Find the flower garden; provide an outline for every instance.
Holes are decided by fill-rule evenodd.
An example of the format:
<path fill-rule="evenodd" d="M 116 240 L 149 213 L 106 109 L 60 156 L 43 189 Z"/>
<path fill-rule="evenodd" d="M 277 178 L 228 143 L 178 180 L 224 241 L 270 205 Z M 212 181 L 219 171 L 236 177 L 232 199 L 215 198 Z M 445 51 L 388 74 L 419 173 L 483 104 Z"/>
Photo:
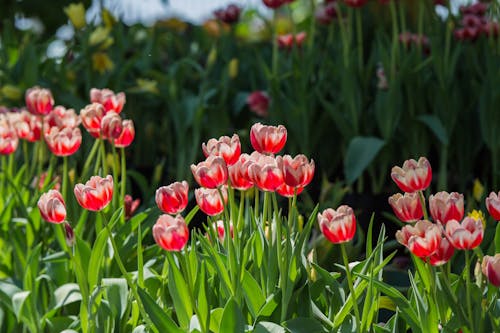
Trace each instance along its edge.
<path fill-rule="evenodd" d="M 65 3 L 46 19 L 47 32 L 18 29 L 10 16 L 0 24 L 0 332 L 156 332 L 241 333 L 412 332 L 500 332 L 500 147 L 496 132 L 500 126 L 500 73 L 499 2 L 481 1 L 454 9 L 453 1 L 311 0 L 262 0 L 270 15 L 243 6 L 237 2 L 217 10 L 200 26 L 175 19 L 160 20 L 150 27 L 125 24 L 103 7 L 98 22 L 85 21 L 85 3 Z M 74 29 L 71 37 L 57 39 L 51 22 L 62 18 Z M 62 54 L 49 57 L 46 51 L 56 41 L 63 43 Z"/>

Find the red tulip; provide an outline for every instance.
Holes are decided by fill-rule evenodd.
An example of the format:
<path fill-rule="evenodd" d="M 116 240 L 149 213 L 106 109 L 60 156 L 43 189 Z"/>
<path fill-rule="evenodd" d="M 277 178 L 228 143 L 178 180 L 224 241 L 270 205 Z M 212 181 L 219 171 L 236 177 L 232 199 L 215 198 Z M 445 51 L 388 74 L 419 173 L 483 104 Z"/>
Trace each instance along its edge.
<path fill-rule="evenodd" d="M 440 266 L 446 263 L 450 260 L 454 253 L 454 248 L 446 238 L 441 238 L 440 243 L 436 251 L 436 252 L 431 255 L 430 254 L 429 260 L 430 264 L 434 266 Z"/>
<path fill-rule="evenodd" d="M 64 224 L 65 240 L 68 247 L 71 247 L 75 245 L 76 241 L 74 231 L 71 226 L 68 222 L 64 222 Z"/>
<path fill-rule="evenodd" d="M 391 173 L 391 177 L 401 190 L 405 192 L 414 192 L 424 190 L 429 186 L 432 178 L 432 170 L 429 161 L 424 157 L 420 157 L 418 162 L 413 159 L 407 160 L 404 163 L 402 168 L 397 166 L 393 167 Z"/>
<path fill-rule="evenodd" d="M 89 181 L 87 181 L 85 185 L 80 183 L 75 186 L 74 191 L 75 196 L 79 204 L 85 209 L 93 211 L 99 211 L 105 208 L 109 204 L 112 199 L 113 193 L 113 179 L 111 175 L 107 175 L 105 179 L 99 176 L 95 176 L 91 177 Z"/>
<path fill-rule="evenodd" d="M 121 117 L 117 113 L 113 111 L 109 111 L 109 112 L 105 114 L 101 121 L 101 137 L 104 139 L 108 139 L 113 140 L 118 138 L 121 134 L 123 130 Z"/>
<path fill-rule="evenodd" d="M 483 259 L 482 264 L 482 271 L 483 273 L 491 284 L 497 287 L 500 287 L 500 253 L 498 253 L 493 256 L 486 255 Z"/>
<path fill-rule="evenodd" d="M 182 216 L 178 215 L 175 217 L 165 214 L 164 214 L 159 217 L 152 230 L 153 236 L 157 244 L 164 249 L 168 251 L 178 251 L 182 250 L 188 241 L 189 237 L 189 230 Z"/>
<path fill-rule="evenodd" d="M 214 138 L 210 139 L 206 144 L 204 142 L 202 145 L 202 149 L 205 157 L 212 156 L 219 156 L 223 158 L 227 166 L 233 165 L 238 159 L 241 154 L 241 146 L 239 137 L 236 133 L 230 138 L 227 136 L 221 136 L 218 140 Z"/>
<path fill-rule="evenodd" d="M 238 159 L 236 163 L 228 167 L 228 174 L 232 187 L 239 190 L 246 190 L 252 187 L 254 183 L 250 179 L 248 173 L 248 164 L 245 163 L 250 160 L 250 156 L 247 154 L 241 154 Z"/>
<path fill-rule="evenodd" d="M 92 88 L 90 92 L 90 99 L 91 103 L 98 103 L 102 104 L 106 112 L 113 111 L 119 114 L 122 110 L 126 100 L 125 94 L 122 92 L 115 94 L 112 90 L 108 89 L 101 89 Z"/>
<path fill-rule="evenodd" d="M 312 180 L 314 173 L 315 165 L 313 160 L 309 161 L 305 155 L 300 154 L 292 158 L 290 155 L 278 156 L 276 158 L 282 166 L 284 181 L 288 186 L 295 187 L 303 187 L 308 185 Z"/>
<path fill-rule="evenodd" d="M 486 207 L 488 211 L 492 218 L 496 221 L 500 221 L 500 192 L 496 193 L 495 192 L 491 192 L 485 201 L 486 203 Z"/>
<path fill-rule="evenodd" d="M 263 0 L 264 5 L 270 8 L 275 9 L 280 7 L 281 6 L 285 3 L 283 0 Z"/>
<path fill-rule="evenodd" d="M 32 114 L 25 110 L 20 111 L 22 112 L 16 113 L 10 113 L 11 117 L 10 116 L 12 125 L 16 132 L 18 138 L 26 140 L 30 142 L 34 142 L 40 140 L 41 134 L 41 130 L 42 124 L 41 117 Z"/>
<path fill-rule="evenodd" d="M 25 98 L 26 105 L 30 113 L 37 115 L 46 115 L 50 113 L 52 109 L 54 104 L 54 100 L 50 91 L 50 90 L 42 88 L 36 86 L 31 88 L 26 91 Z"/>
<path fill-rule="evenodd" d="M 139 206 L 141 201 L 140 199 L 136 199 L 134 200 L 131 196 L 127 194 L 124 198 L 124 211 L 125 219 L 127 220 L 131 218 L 136 210 L 137 210 Z"/>
<path fill-rule="evenodd" d="M 45 135 L 45 140 L 49 148 L 54 155 L 59 156 L 69 156 L 73 154 L 78 150 L 81 145 L 82 140 L 82 136 L 81 132 L 79 128 L 64 128 L 60 129 L 56 127 L 52 127 Z"/>
<path fill-rule="evenodd" d="M 481 219 L 475 219 L 471 217 L 465 217 L 461 223 L 455 220 L 451 220 L 447 222 L 445 230 L 445 234 L 448 239 L 455 249 L 469 250 L 474 248 L 478 246 L 482 241 L 484 233 L 483 226 Z"/>
<path fill-rule="evenodd" d="M 268 115 L 268 110 L 270 101 L 269 97 L 265 91 L 253 91 L 247 98 L 247 103 L 251 111 L 255 113 L 257 115 L 261 117 L 267 117 Z"/>
<path fill-rule="evenodd" d="M 216 188 L 227 183 L 228 177 L 228 170 L 225 162 L 222 157 L 214 156 L 209 156 L 206 160 L 199 163 L 197 165 L 193 164 L 191 166 L 191 170 L 195 179 L 199 185 L 208 188 Z"/>
<path fill-rule="evenodd" d="M 252 154 L 252 156 L 260 156 L 253 160 L 252 159 L 248 162 L 248 172 L 250 180 L 260 189 L 264 191 L 273 192 L 284 183 L 281 160 L 277 160 L 277 159 L 271 156 L 259 154 Z"/>
<path fill-rule="evenodd" d="M 438 221 L 444 224 L 450 220 L 461 220 L 464 215 L 464 199 L 463 195 L 456 192 L 450 193 L 443 191 L 430 196 L 429 199 L 429 203 L 430 213 L 434 221 Z"/>
<path fill-rule="evenodd" d="M 224 203 L 222 200 L 218 189 L 199 188 L 194 191 L 197 204 L 204 213 L 210 216 L 214 216 L 219 214 L 223 212 L 224 208 L 224 204 L 227 203 L 227 191 L 226 187 L 220 187 L 221 191 L 223 195 Z"/>
<path fill-rule="evenodd" d="M 415 255 L 421 258 L 424 258 L 430 256 L 436 252 L 440 244 L 441 236 L 441 230 L 439 226 L 426 220 L 420 220 L 414 225 L 409 225 L 405 226 L 400 230 L 396 232 L 396 238 L 398 242 L 404 245 Z"/>
<path fill-rule="evenodd" d="M 336 210 L 329 208 L 323 211 L 323 213 L 318 213 L 318 222 L 322 233 L 329 241 L 335 244 L 351 241 L 354 236 L 356 231 L 356 219 L 354 214 L 352 208 L 346 205 L 342 205 Z"/>
<path fill-rule="evenodd" d="M 64 128 L 66 127 L 71 128 L 75 128 L 80 124 L 81 120 L 79 116 L 76 113 L 74 109 L 67 109 L 62 106 L 56 106 L 44 119 L 44 128 L 48 128 L 55 127 Z"/>
<path fill-rule="evenodd" d="M 95 137 L 100 137 L 101 125 L 101 121 L 105 114 L 105 109 L 101 104 L 97 103 L 93 103 L 88 105 L 80 111 L 80 115 L 83 125 L 90 134 Z"/>
<path fill-rule="evenodd" d="M 165 213 L 175 215 L 181 213 L 186 207 L 188 203 L 188 196 L 189 186 L 187 181 L 173 183 L 167 186 L 163 186 L 157 189 L 155 197 L 156 202 L 159 209 Z"/>
<path fill-rule="evenodd" d="M 228 24 L 232 24 L 238 22 L 241 10 L 241 8 L 234 4 L 230 4 L 224 9 L 219 9 L 215 11 L 214 12 L 214 16 L 220 21 Z"/>
<path fill-rule="evenodd" d="M 122 121 L 122 131 L 120 135 L 116 138 L 114 139 L 114 143 L 115 147 L 124 148 L 129 146 L 133 141 L 135 137 L 135 131 L 134 124 L 132 120 L 127 119 Z"/>
<path fill-rule="evenodd" d="M 419 194 L 415 192 L 413 193 L 406 193 L 403 195 L 399 193 L 393 195 L 389 197 L 388 201 L 392 208 L 396 217 L 400 220 L 404 222 L 415 222 L 419 220 L 423 217 L 423 211 L 421 203 L 419 199 Z"/>
<path fill-rule="evenodd" d="M 276 191 L 277 193 L 284 197 L 290 198 L 294 196 L 294 194 L 298 195 L 302 193 L 304 189 L 305 188 L 300 186 L 298 187 L 291 187 L 285 183 L 276 189 Z"/>
<path fill-rule="evenodd" d="M 271 126 L 263 125 L 260 123 L 256 123 L 251 127 L 250 136 L 250 140 L 253 148 L 257 151 L 264 154 L 274 154 L 282 150 L 286 142 L 287 138 L 287 131 L 285 127 L 281 125 L 277 126 Z"/>
<path fill-rule="evenodd" d="M 42 218 L 48 222 L 54 223 L 58 224 L 63 222 L 66 217 L 66 208 L 64 200 L 60 192 L 56 190 L 50 190 L 43 194 L 42 194 L 38 202 L 38 207 Z"/>

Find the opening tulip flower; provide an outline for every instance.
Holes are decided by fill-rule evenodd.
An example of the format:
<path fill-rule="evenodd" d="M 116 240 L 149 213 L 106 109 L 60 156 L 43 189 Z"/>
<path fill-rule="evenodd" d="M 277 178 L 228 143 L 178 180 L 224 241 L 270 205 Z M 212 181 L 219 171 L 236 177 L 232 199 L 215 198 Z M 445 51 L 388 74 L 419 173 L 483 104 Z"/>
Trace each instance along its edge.
<path fill-rule="evenodd" d="M 37 204 L 42 218 L 48 222 L 57 224 L 61 223 L 65 220 L 66 216 L 66 206 L 63 198 L 60 192 L 56 190 L 50 190 L 42 195 L 39 199 Z"/>
<path fill-rule="evenodd" d="M 400 192 L 389 197 L 388 201 L 398 219 L 403 222 L 415 222 L 419 220 L 423 217 L 423 211 L 422 207 L 418 193 L 414 192 L 415 193 L 405 193 L 403 196 Z"/>
<path fill-rule="evenodd" d="M 429 199 L 429 205 L 430 213 L 434 221 L 438 221 L 444 224 L 451 220 L 462 220 L 464 213 L 464 199 L 463 195 L 456 192 L 450 193 L 443 191 L 430 196 Z"/>
<path fill-rule="evenodd" d="M 218 156 L 222 157 L 228 166 L 235 164 L 241 154 L 241 146 L 239 136 L 235 133 L 231 138 L 227 136 L 223 136 L 218 139 L 213 138 L 209 140 L 206 144 L 204 142 L 202 145 L 202 149 L 205 157 L 214 156 Z"/>
<path fill-rule="evenodd" d="M 286 142 L 287 138 L 287 131 L 285 127 L 281 125 L 277 126 L 271 126 L 263 125 L 260 123 L 255 123 L 251 128 L 250 135 L 250 139 L 252 147 L 258 152 L 265 154 L 274 154 L 282 150 Z"/>
<path fill-rule="evenodd" d="M 405 192 L 411 192 L 422 191 L 429 187 L 432 177 L 432 170 L 429 161 L 424 157 L 420 157 L 417 163 L 414 159 L 406 160 L 403 165 L 402 168 L 397 166 L 393 167 L 391 173 L 391 177 L 401 190 Z"/>
<path fill-rule="evenodd" d="M 292 187 L 302 187 L 306 186 L 311 182 L 314 175 L 315 165 L 313 160 L 309 161 L 305 155 L 300 154 L 293 158 L 289 155 L 277 156 L 278 164 L 282 165 L 283 176 L 285 184 Z"/>
<path fill-rule="evenodd" d="M 446 236 L 455 249 L 468 250 L 472 249 L 478 246 L 482 242 L 484 233 L 482 220 L 467 216 L 461 223 L 456 220 L 451 220 L 446 224 L 445 233 Z"/>
<path fill-rule="evenodd" d="M 428 257 L 435 253 L 439 247 L 442 236 L 441 237 L 442 232 L 438 225 L 426 220 L 420 220 L 414 225 L 409 225 L 405 226 L 400 230 L 396 232 L 396 238 L 398 242 L 405 246 L 416 256 L 422 258 Z"/>
<path fill-rule="evenodd" d="M 93 103 L 88 105 L 80 111 L 80 115 L 82 123 L 85 128 L 93 137 L 98 138 L 100 137 L 101 126 L 101 122 L 106 112 L 104 108 L 101 104 L 97 103 Z"/>
<path fill-rule="evenodd" d="M 54 104 L 54 100 L 50 90 L 38 87 L 34 87 L 27 90 L 25 96 L 26 107 L 28 108 L 28 111 L 35 115 L 41 115 L 43 116 L 48 114 L 52 111 Z"/>
<path fill-rule="evenodd" d="M 265 155 L 255 152 L 252 153 L 250 161 L 248 161 L 248 173 L 251 180 L 261 191 L 273 192 L 284 183 L 281 160 L 268 155 Z"/>
<path fill-rule="evenodd" d="M 270 98 L 269 97 L 265 91 L 253 91 L 247 98 L 247 102 L 249 109 L 253 112 L 258 116 L 263 117 L 267 117 L 268 115 L 268 110 L 270 102 Z"/>
<path fill-rule="evenodd" d="M 182 216 L 178 215 L 175 217 L 165 214 L 164 214 L 159 217 L 157 221 L 153 227 L 152 231 L 154 239 L 159 246 L 168 251 L 179 251 L 183 249 L 187 242 L 189 238 L 189 230 Z"/>
<path fill-rule="evenodd" d="M 87 181 L 85 185 L 80 183 L 75 186 L 74 191 L 75 196 L 79 204 L 85 209 L 92 211 L 99 211 L 105 208 L 109 204 L 112 199 L 113 195 L 113 179 L 111 175 L 107 175 L 105 179 L 99 176 L 92 176 L 89 181 Z"/>
<path fill-rule="evenodd" d="M 25 110 L 23 110 L 19 113 L 10 113 L 11 117 L 11 121 L 13 128 L 14 128 L 19 139 L 23 139 L 29 142 L 34 142 L 39 140 L 41 136 L 41 130 L 42 124 L 41 117 L 32 114 Z M 49 117 L 51 113 L 50 112 Z"/>
<path fill-rule="evenodd" d="M 332 243 L 337 244 L 347 242 L 353 239 L 356 231 L 356 219 L 352 208 L 346 205 L 342 205 L 335 210 L 331 208 L 324 210 L 323 213 L 318 213 L 317 217 L 320 229 L 324 236 Z"/>
<path fill-rule="evenodd" d="M 212 227 L 216 233 L 220 242 L 222 243 L 224 240 L 225 235 L 224 222 L 221 220 L 215 221 L 217 222 L 212 223 Z M 233 224 L 234 223 L 230 222 L 230 235 L 232 239 L 234 236 Z"/>
<path fill-rule="evenodd" d="M 107 139 L 113 140 L 118 138 L 121 134 L 123 129 L 122 124 L 122 120 L 120 116 L 115 111 L 110 111 L 102 118 L 101 123 L 101 134 L 102 138 Z"/>
<path fill-rule="evenodd" d="M 486 203 L 486 207 L 489 213 L 494 220 L 499 221 L 500 221 L 500 192 L 496 193 L 495 192 L 491 192 L 485 201 Z"/>
<path fill-rule="evenodd" d="M 92 103 L 100 103 L 104 108 L 106 112 L 113 111 L 119 114 L 122 110 L 126 101 L 126 97 L 124 93 L 120 92 L 116 94 L 110 89 L 100 89 L 92 88 L 90 92 L 90 99 Z"/>
<path fill-rule="evenodd" d="M 80 116 L 76 114 L 75 109 L 67 109 L 62 106 L 56 106 L 48 115 L 44 117 L 44 128 L 50 128 L 54 127 L 63 128 L 74 128 L 78 126 L 81 122 Z"/>
<path fill-rule="evenodd" d="M 232 187 L 239 190 L 246 190 L 253 187 L 253 183 L 250 179 L 248 173 L 248 166 L 250 165 L 245 163 L 250 160 L 250 155 L 246 154 L 241 154 L 238 159 L 236 163 L 228 167 L 228 174 Z"/>
<path fill-rule="evenodd" d="M 493 285 L 497 287 L 500 287 L 500 253 L 498 253 L 494 255 L 496 256 L 487 256 L 489 255 L 484 256 L 482 263 L 482 270 L 483 274 L 487 277 L 488 281 Z"/>
<path fill-rule="evenodd" d="M 227 202 L 228 198 L 227 195 L 227 191 L 226 187 L 221 187 L 222 195 L 224 199 L 224 203 L 222 200 L 218 189 L 199 188 L 194 190 L 196 201 L 201 210 L 206 214 L 210 216 L 216 216 L 224 211 L 224 206 Z"/>
<path fill-rule="evenodd" d="M 82 135 L 80 130 L 78 127 L 74 128 L 62 128 L 52 127 L 45 135 L 45 140 L 49 148 L 54 155 L 59 156 L 68 156 L 72 155 L 80 148 L 82 140 Z"/>
<path fill-rule="evenodd" d="M 197 165 L 193 164 L 191 166 L 191 170 L 195 179 L 200 186 L 208 188 L 216 188 L 226 184 L 228 179 L 228 170 L 225 162 L 223 158 L 218 156 L 209 156 L 206 160 L 199 163 Z"/>
<path fill-rule="evenodd" d="M 135 137 L 135 131 L 134 124 L 132 120 L 127 119 L 122 121 L 122 129 L 121 133 L 118 137 L 114 139 L 114 143 L 115 147 L 122 148 L 128 147 L 133 141 Z"/>
<path fill-rule="evenodd" d="M 178 214 L 183 211 L 186 207 L 188 203 L 188 196 L 189 186 L 187 181 L 173 183 L 167 186 L 163 186 L 157 189 L 155 197 L 156 202 L 159 209 L 165 213 L 174 215 Z"/>
<path fill-rule="evenodd" d="M 435 266 L 439 266 L 443 265 L 449 261 L 453 255 L 454 253 L 454 248 L 449 241 L 445 238 L 441 238 L 440 243 L 437 249 L 433 254 L 429 256 L 429 261 L 431 265 Z"/>

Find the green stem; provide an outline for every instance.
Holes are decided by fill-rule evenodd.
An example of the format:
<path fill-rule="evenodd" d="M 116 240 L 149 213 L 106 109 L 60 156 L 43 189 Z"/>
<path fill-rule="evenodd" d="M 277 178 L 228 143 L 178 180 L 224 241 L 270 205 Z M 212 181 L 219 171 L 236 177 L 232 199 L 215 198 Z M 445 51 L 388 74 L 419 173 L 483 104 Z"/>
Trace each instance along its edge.
<path fill-rule="evenodd" d="M 108 170 L 106 157 L 106 153 L 105 144 L 104 140 L 100 140 L 100 148 L 101 156 L 102 172 L 102 176 L 106 176 L 108 174 Z"/>
<path fill-rule="evenodd" d="M 126 183 L 127 179 L 126 170 L 126 161 L 125 148 L 121 148 L 120 152 L 121 154 L 121 164 L 120 162 L 121 170 L 121 178 L 120 199 L 122 203 L 124 211 L 125 211 L 125 204 L 124 200 L 126 192 Z M 123 214 L 123 221 L 122 219 L 123 223 L 125 219 L 125 214 Z"/>
<path fill-rule="evenodd" d="M 439 175 L 438 182 L 438 186 L 437 186 L 439 191 L 443 191 L 447 189 L 447 165 L 448 149 L 447 145 L 442 144 L 442 147 L 440 156 Z"/>
<path fill-rule="evenodd" d="M 100 145 L 100 140 L 98 139 L 96 139 L 92 147 L 84 164 L 81 174 L 82 177 L 86 178 L 87 174 L 89 168 L 91 163 L 94 162 L 94 158 L 97 152 Z"/>
<path fill-rule="evenodd" d="M 425 199 L 423 192 L 424 191 L 418 191 L 419 197 L 423 212 L 425 221 L 426 220 L 428 220 L 428 214 L 426 206 Z"/>
<path fill-rule="evenodd" d="M 363 61 L 364 56 L 363 41 L 362 20 L 362 11 L 360 10 L 356 10 L 355 14 L 356 18 L 356 23 L 358 50 L 358 57 L 359 73 L 362 73 L 362 70 L 364 66 L 364 59 Z"/>
<path fill-rule="evenodd" d="M 137 245 L 137 253 L 138 273 L 138 283 L 139 287 L 144 288 L 144 270 L 143 257 L 142 238 L 141 223 L 142 222 L 138 223 L 137 232 L 138 236 Z"/>
<path fill-rule="evenodd" d="M 118 158 L 116 152 L 116 147 L 115 147 L 113 142 L 111 142 L 112 148 L 112 153 L 113 163 L 112 167 L 113 177 L 114 180 L 118 180 Z M 113 211 L 117 209 L 118 207 L 119 194 L 118 191 L 114 191 L 113 194 L 112 201 L 112 205 Z M 123 201 L 124 203 L 123 197 L 120 199 L 122 203 L 121 205 L 124 206 Z"/>
<path fill-rule="evenodd" d="M 469 326 L 472 332 L 474 326 L 473 323 L 472 308 L 471 303 L 470 276 L 470 260 L 469 251 L 465 249 L 465 269 L 466 291 L 467 312 L 468 314 Z"/>
<path fill-rule="evenodd" d="M 63 162 L 62 189 L 62 196 L 66 201 L 68 200 L 67 196 L 68 176 L 68 157 L 66 156 L 63 157 Z"/>
<path fill-rule="evenodd" d="M 356 297 L 352 278 L 350 270 L 348 258 L 344 243 L 339 243 L 340 246 L 344 263 L 346 271 L 346 275 L 349 289 L 353 300 L 353 306 L 357 323 L 356 327 L 360 328 L 361 326 L 361 318 Z"/>

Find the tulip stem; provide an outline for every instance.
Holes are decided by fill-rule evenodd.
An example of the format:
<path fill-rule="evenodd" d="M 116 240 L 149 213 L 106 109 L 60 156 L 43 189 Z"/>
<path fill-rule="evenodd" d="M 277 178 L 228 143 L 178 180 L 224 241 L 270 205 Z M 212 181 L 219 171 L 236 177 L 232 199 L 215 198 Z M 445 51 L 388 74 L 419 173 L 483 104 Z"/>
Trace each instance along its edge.
<path fill-rule="evenodd" d="M 105 176 L 106 176 L 108 172 L 107 167 L 106 152 L 104 140 L 100 140 L 101 161 L 102 165 L 102 175 Z"/>
<path fill-rule="evenodd" d="M 465 270 L 466 292 L 466 296 L 467 308 L 469 324 L 470 329 L 473 331 L 473 320 L 471 302 L 470 278 L 470 259 L 469 252 L 467 249 L 465 252 Z"/>
<path fill-rule="evenodd" d="M 358 329 L 361 327 L 361 317 L 360 315 L 356 297 L 352 278 L 350 270 L 348 258 L 344 243 L 339 243 L 340 246 L 344 263 L 346 272 L 346 276 L 348 284 L 349 289 L 353 300 L 353 306 L 356 319 L 357 323 L 356 325 Z"/>
<path fill-rule="evenodd" d="M 68 158 L 67 156 L 63 156 L 63 166 L 62 185 L 62 197 L 65 199 L 63 200 L 68 200 L 67 196 L 68 176 Z M 50 183 L 50 178 L 49 181 Z"/>
<path fill-rule="evenodd" d="M 425 199 L 423 192 L 424 191 L 418 191 L 419 195 L 420 202 L 421 204 L 424 217 L 424 220 L 428 220 L 428 214 L 426 206 Z"/>
<path fill-rule="evenodd" d="M 120 200 L 122 200 L 122 205 L 125 212 L 125 201 L 124 201 L 126 190 L 126 183 L 127 179 L 126 172 L 126 161 L 125 148 L 122 147 L 120 150 L 121 156 L 121 161 L 120 165 L 121 169 L 121 177 Z M 124 213 L 122 221 L 124 222 L 125 220 L 125 215 Z"/>
<path fill-rule="evenodd" d="M 91 162 L 94 161 L 94 157 L 99 147 L 99 139 L 96 139 L 92 147 L 84 164 L 84 166 L 81 173 L 81 177 L 85 177 L 86 179 L 86 175 L 90 166 Z"/>
<path fill-rule="evenodd" d="M 112 153 L 113 163 L 112 165 L 113 179 L 117 180 L 118 178 L 118 162 L 119 162 L 116 151 L 116 148 L 113 142 L 111 142 L 112 148 Z M 119 194 L 118 191 L 113 191 L 112 204 L 113 211 L 114 209 L 115 211 L 118 207 Z M 121 215 L 124 217 L 125 213 Z M 122 198 L 121 198 L 123 203 L 123 201 L 123 196 Z M 123 204 L 124 203 L 120 204 L 123 206 Z"/>
<path fill-rule="evenodd" d="M 108 223 L 105 216 L 103 212 L 101 211 L 102 220 L 105 227 L 107 231 L 114 253 L 114 257 L 121 272 L 123 276 L 126 280 L 129 287 L 134 297 L 135 298 L 141 314 L 145 321 L 146 321 L 147 325 L 154 329 L 156 328 L 150 319 L 148 315 L 140 298 L 135 285 L 132 281 L 127 271 L 126 270 L 124 265 L 119 254 L 119 250 L 117 246 Z"/>

